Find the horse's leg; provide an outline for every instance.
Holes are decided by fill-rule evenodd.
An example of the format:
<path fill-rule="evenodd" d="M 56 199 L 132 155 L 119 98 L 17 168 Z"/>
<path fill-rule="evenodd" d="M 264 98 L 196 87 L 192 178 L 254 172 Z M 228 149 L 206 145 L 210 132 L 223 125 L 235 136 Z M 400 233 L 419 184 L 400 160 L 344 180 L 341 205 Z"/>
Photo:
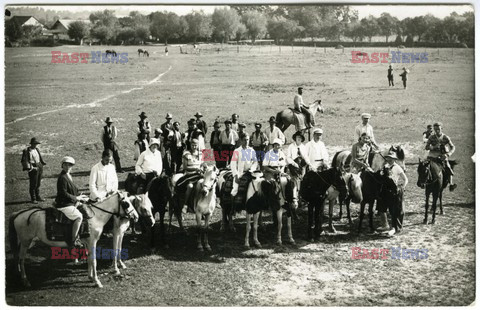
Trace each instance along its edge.
<path fill-rule="evenodd" d="M 126 230 L 128 227 L 126 227 L 126 229 L 121 232 L 119 239 L 119 243 L 118 252 L 117 251 L 116 256 L 118 256 L 118 261 L 122 269 L 126 269 L 127 268 L 123 261 L 122 262 L 121 255 L 123 242 L 123 238 Z M 153 227 L 152 228 L 153 230 Z"/>
<path fill-rule="evenodd" d="M 332 220 L 333 214 L 333 210 L 335 202 L 335 199 L 329 201 L 329 228 L 332 233 L 336 233 L 336 229 L 334 228 Z"/>
<path fill-rule="evenodd" d="M 342 212 L 343 207 L 343 203 L 339 197 L 339 209 L 340 207 L 339 214 L 339 221 L 341 221 L 343 213 Z"/>
<path fill-rule="evenodd" d="M 89 256 L 89 263 L 91 267 L 91 273 L 92 277 L 91 278 L 98 288 L 103 288 L 103 286 L 98 278 L 97 270 L 96 251 L 96 246 L 97 240 L 91 239 L 88 248 L 92 250 Z"/>
<path fill-rule="evenodd" d="M 369 203 L 369 210 L 368 208 L 369 214 L 369 222 L 370 232 L 372 232 L 372 234 L 375 230 L 373 224 L 373 216 L 374 210 L 373 212 L 374 202 L 376 201 L 371 201 L 373 202 Z M 377 203 L 377 209 L 378 207 L 378 201 Z"/>
<path fill-rule="evenodd" d="M 288 242 L 291 244 L 295 244 L 295 241 L 293 237 L 292 230 L 292 216 L 288 216 L 287 218 L 287 222 L 288 238 L 289 238 Z"/>
<path fill-rule="evenodd" d="M 425 214 L 423 224 L 427 224 L 428 220 L 428 215 L 429 199 L 430 193 L 427 188 L 425 191 L 426 200 L 425 201 Z"/>
<path fill-rule="evenodd" d="M 224 202 L 221 206 L 222 217 L 220 230 L 221 232 L 225 232 L 225 228 L 227 220 L 227 213 L 225 209 L 226 207 L 223 205 L 225 204 Z"/>
<path fill-rule="evenodd" d="M 432 219 L 431 224 L 435 224 L 436 210 L 438 197 L 438 193 L 435 193 L 435 191 L 433 191 L 432 196 Z"/>
<path fill-rule="evenodd" d="M 120 271 L 118 267 L 118 262 L 119 258 L 117 255 L 118 252 L 119 254 L 119 245 L 120 241 L 121 227 L 119 227 L 117 231 L 117 229 L 114 229 L 113 243 L 114 257 L 113 263 L 114 267 L 115 275 L 120 275 Z M 120 219 L 117 220 L 121 221 Z"/>
<path fill-rule="evenodd" d="M 445 215 L 443 208 L 442 198 L 443 194 L 443 189 L 441 189 L 439 193 L 439 201 L 440 211 L 440 215 Z"/>
<path fill-rule="evenodd" d="M 228 222 L 230 231 L 235 232 L 236 230 L 234 224 L 234 217 L 235 213 L 233 205 L 233 201 L 230 207 L 229 212 L 227 214 Z"/>
<path fill-rule="evenodd" d="M 261 212 L 256 212 L 258 213 L 253 214 L 253 241 L 255 246 L 259 248 L 261 248 L 261 244 L 258 240 L 258 236 L 259 218 Z"/>
<path fill-rule="evenodd" d="M 248 213 L 246 213 L 246 230 L 245 241 L 244 246 L 246 247 L 250 247 L 249 242 L 249 237 L 251 226 L 251 221 L 252 215 Z"/>
<path fill-rule="evenodd" d="M 160 239 L 162 246 L 166 249 L 170 248 L 169 247 L 168 242 L 167 244 L 166 237 L 165 224 L 164 222 L 166 210 L 166 206 L 164 206 L 164 208 L 160 213 Z M 152 234 L 154 229 L 152 226 Z"/>
<path fill-rule="evenodd" d="M 324 211 L 325 201 L 326 200 L 322 199 L 319 205 L 316 205 L 315 210 L 315 229 L 314 234 L 315 238 L 318 238 L 321 234 L 323 231 L 323 226 L 322 228 L 323 222 L 323 215 Z"/>
<path fill-rule="evenodd" d="M 27 278 L 25 268 L 25 260 L 27 252 L 28 249 L 31 243 L 31 240 L 27 242 L 23 241 L 20 242 L 19 257 L 18 265 L 20 270 L 21 279 L 23 286 L 28 287 L 32 286 L 31 285 Z"/>
<path fill-rule="evenodd" d="M 211 251 L 211 248 L 209 244 L 208 237 L 209 224 L 210 214 L 206 214 L 205 217 L 204 237 L 204 242 L 205 248 L 207 251 Z"/>
<path fill-rule="evenodd" d="M 202 214 L 198 212 L 195 213 L 196 218 L 197 228 L 198 233 L 197 234 L 197 250 L 202 251 L 203 251 L 202 238 L 202 224 L 201 222 L 202 218 Z"/>
<path fill-rule="evenodd" d="M 347 216 L 349 224 L 350 225 L 354 224 L 353 223 L 351 218 L 350 207 L 350 201 L 351 203 L 350 199 L 347 199 L 345 202 L 346 207 L 347 211 Z"/>
<path fill-rule="evenodd" d="M 282 233 L 282 225 L 283 227 L 282 219 L 283 211 L 281 207 L 280 209 L 275 212 L 275 213 L 277 220 L 277 237 L 276 244 L 278 245 L 282 245 L 281 235 Z M 272 211 L 273 213 L 273 210 Z"/>
<path fill-rule="evenodd" d="M 362 224 L 364 216 L 365 206 L 366 202 L 362 201 L 360 205 L 361 205 L 360 212 L 359 221 L 359 225 L 358 232 L 361 233 L 362 228 Z"/>
<path fill-rule="evenodd" d="M 308 205 L 308 224 L 307 237 L 308 241 L 312 242 L 314 241 L 313 237 L 314 225 L 314 203 L 312 202 L 311 201 Z"/>

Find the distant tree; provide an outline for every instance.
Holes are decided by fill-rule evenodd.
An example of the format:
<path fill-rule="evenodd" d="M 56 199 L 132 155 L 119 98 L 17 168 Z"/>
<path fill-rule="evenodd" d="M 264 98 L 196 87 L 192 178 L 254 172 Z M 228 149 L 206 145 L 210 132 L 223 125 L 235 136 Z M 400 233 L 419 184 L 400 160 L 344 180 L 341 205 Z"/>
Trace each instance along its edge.
<path fill-rule="evenodd" d="M 310 37 L 313 42 L 316 37 L 320 36 L 320 33 L 324 25 L 322 22 L 322 17 L 317 7 L 313 6 L 296 6 L 288 9 L 288 17 L 298 22 L 299 25 L 303 27 L 303 35 L 306 37 Z"/>
<path fill-rule="evenodd" d="M 240 18 L 236 11 L 232 9 L 222 8 L 216 8 L 212 16 L 212 21 L 213 31 L 214 35 L 221 39 L 222 43 L 226 40 L 230 40 L 230 37 L 236 36 L 237 31 L 240 26 L 241 22 L 240 23 Z"/>
<path fill-rule="evenodd" d="M 237 42 L 238 44 L 240 40 L 245 39 L 248 32 L 247 27 L 242 23 L 240 23 L 235 33 L 235 38 Z"/>
<path fill-rule="evenodd" d="M 248 36 L 251 40 L 254 45 L 256 39 L 264 37 L 267 31 L 267 18 L 263 14 L 256 11 L 248 11 L 250 12 L 245 12 L 241 18 L 242 22 L 246 28 L 246 32 Z"/>
<path fill-rule="evenodd" d="M 102 25 L 98 25 L 91 29 L 90 34 L 93 38 L 95 38 L 99 40 L 101 44 L 108 43 L 113 41 L 115 37 L 115 33 L 114 30 L 107 26 Z"/>
<path fill-rule="evenodd" d="M 261 13 L 264 17 L 269 17 L 273 16 L 274 12 L 274 8 L 272 6 L 268 5 L 230 5 L 230 8 L 235 10 L 241 16 L 242 16 L 246 13 L 255 11 L 256 12 Z"/>
<path fill-rule="evenodd" d="M 395 44 L 396 46 L 401 45 L 402 45 L 403 42 L 401 36 L 399 35 L 398 34 L 395 40 Z"/>
<path fill-rule="evenodd" d="M 121 28 L 118 33 L 116 39 L 128 44 L 128 43 L 132 43 L 135 39 L 136 33 L 135 34 L 135 29 L 131 27 L 123 27 L 125 28 Z"/>
<path fill-rule="evenodd" d="M 211 36 L 213 30 L 211 16 L 206 14 L 202 11 L 195 11 L 186 15 L 185 19 L 188 25 L 188 36 L 193 39 L 193 42 L 196 43 L 199 38 L 207 38 Z"/>
<path fill-rule="evenodd" d="M 458 37 L 461 32 L 461 22 L 464 20 L 455 12 L 454 12 L 449 16 L 445 17 L 443 21 L 443 25 L 449 42 L 453 43 L 457 41 Z"/>
<path fill-rule="evenodd" d="M 67 32 L 70 38 L 75 39 L 75 41 L 81 44 L 82 44 L 83 39 L 87 36 L 88 36 L 89 31 L 88 26 L 86 23 L 79 21 L 75 21 L 70 24 L 68 28 Z"/>
<path fill-rule="evenodd" d="M 358 40 L 362 41 L 365 36 L 364 30 L 359 21 L 348 24 L 348 25 L 344 32 L 344 35 L 349 38 L 350 38 L 354 41 L 352 42 L 357 42 Z"/>
<path fill-rule="evenodd" d="M 386 43 L 388 43 L 388 37 L 392 35 L 396 31 L 398 22 L 399 22 L 397 18 L 391 16 L 390 14 L 386 13 L 382 13 L 380 17 L 377 20 L 379 32 L 379 34 L 383 35 L 386 39 Z"/>
<path fill-rule="evenodd" d="M 24 33 L 22 27 L 15 22 L 13 21 L 7 21 L 5 27 L 5 34 L 9 39 L 11 42 L 16 41 L 22 37 Z"/>
<path fill-rule="evenodd" d="M 116 39 L 116 35 L 120 28 L 120 24 L 118 20 L 115 16 L 113 10 L 103 10 L 105 11 L 100 11 L 90 14 L 89 18 L 92 24 L 90 32 L 91 36 L 97 39 L 102 43 L 111 43 Z"/>
<path fill-rule="evenodd" d="M 180 18 L 176 13 L 170 12 L 165 11 L 163 12 L 155 12 L 151 14 L 151 18 L 152 22 L 150 27 L 150 31 L 153 36 L 162 40 L 163 40 L 166 45 L 168 44 L 168 40 L 178 38 L 183 35 L 184 28 Z"/>
<path fill-rule="evenodd" d="M 360 22 L 362 29 L 364 35 L 369 38 L 369 42 L 371 42 L 372 37 L 378 34 L 379 29 L 378 28 L 378 24 L 375 18 L 371 15 L 367 18 L 363 18 Z"/>
<path fill-rule="evenodd" d="M 135 30 L 135 36 L 140 42 L 144 42 L 145 41 L 149 38 L 150 34 L 150 31 L 148 26 L 146 25 L 140 25 L 142 26 L 137 26 Z"/>
<path fill-rule="evenodd" d="M 409 35 L 408 35 L 405 41 L 405 45 L 408 47 L 412 47 L 413 45 L 413 36 Z"/>
<path fill-rule="evenodd" d="M 474 13 L 472 12 L 466 12 L 461 16 L 465 19 L 460 22 L 459 29 L 458 40 L 463 43 L 466 43 L 469 47 L 473 47 L 474 45 L 474 34 L 475 22 Z"/>
<path fill-rule="evenodd" d="M 438 18 L 435 18 L 430 21 L 430 25 L 429 28 L 425 34 L 424 38 L 428 41 L 432 41 L 436 43 L 447 40 L 447 35 L 445 30 L 444 25 L 442 20 Z"/>
<path fill-rule="evenodd" d="M 41 35 L 42 31 L 43 30 L 41 26 L 27 25 L 23 26 L 22 27 L 23 33 L 23 37 L 24 37 L 29 40 L 40 35 Z"/>
<path fill-rule="evenodd" d="M 293 42 L 294 38 L 298 37 L 303 30 L 303 27 L 299 26 L 297 21 L 292 20 L 281 17 L 275 17 L 270 19 L 267 24 L 267 28 L 269 35 L 271 39 L 275 40 L 276 44 L 279 44 L 284 41 L 289 42 Z"/>

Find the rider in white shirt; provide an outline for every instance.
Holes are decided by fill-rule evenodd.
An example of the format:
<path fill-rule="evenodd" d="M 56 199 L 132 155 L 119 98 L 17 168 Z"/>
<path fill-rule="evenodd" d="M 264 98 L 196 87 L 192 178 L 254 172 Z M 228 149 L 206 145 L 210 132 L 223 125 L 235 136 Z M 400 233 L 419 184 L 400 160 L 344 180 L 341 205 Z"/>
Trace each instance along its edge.
<path fill-rule="evenodd" d="M 92 167 L 90 175 L 89 183 L 90 195 L 90 199 L 96 201 L 102 200 L 108 196 L 112 194 L 118 190 L 118 178 L 116 172 L 115 166 L 111 162 L 113 158 L 112 154 L 110 150 L 107 150 L 102 153 L 102 160 L 94 166 Z"/>

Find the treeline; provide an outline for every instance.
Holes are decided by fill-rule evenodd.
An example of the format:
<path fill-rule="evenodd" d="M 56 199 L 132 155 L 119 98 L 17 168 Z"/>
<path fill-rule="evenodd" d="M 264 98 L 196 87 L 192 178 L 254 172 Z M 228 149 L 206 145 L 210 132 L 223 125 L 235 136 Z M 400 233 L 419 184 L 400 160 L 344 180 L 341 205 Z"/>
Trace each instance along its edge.
<path fill-rule="evenodd" d="M 143 15 L 135 10 L 126 17 L 117 18 L 112 10 L 106 10 L 90 14 L 88 24 L 80 21 L 70 24 L 68 33 L 71 38 L 79 42 L 87 38 L 95 39 L 103 44 L 140 44 L 146 41 L 175 42 L 187 42 L 210 41 L 219 42 L 249 40 L 253 43 L 260 39 L 273 39 L 276 44 L 290 44 L 295 41 L 303 40 L 340 42 L 344 41 L 363 42 L 371 42 L 373 36 L 384 36 L 387 44 L 390 36 L 396 36 L 394 44 L 411 46 L 413 42 L 450 43 L 465 43 L 470 47 L 474 47 L 474 12 L 467 12 L 461 15 L 454 12 L 449 16 L 441 19 L 429 14 L 422 16 L 400 20 L 384 12 L 378 18 L 371 16 L 359 19 L 357 11 L 348 6 L 317 5 L 307 6 L 287 5 L 279 6 L 257 5 L 248 6 L 244 5 L 218 8 L 211 14 L 207 14 L 202 11 L 194 11 L 182 17 L 172 12 L 164 11 Z M 7 29 L 6 34 L 12 40 L 11 33 Z"/>

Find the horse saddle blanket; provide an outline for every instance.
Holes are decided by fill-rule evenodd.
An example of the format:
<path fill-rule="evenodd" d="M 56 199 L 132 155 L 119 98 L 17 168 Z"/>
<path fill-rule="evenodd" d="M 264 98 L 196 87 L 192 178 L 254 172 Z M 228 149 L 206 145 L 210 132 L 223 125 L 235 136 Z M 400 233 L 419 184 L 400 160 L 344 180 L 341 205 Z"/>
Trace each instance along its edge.
<path fill-rule="evenodd" d="M 233 188 L 234 177 L 231 171 L 229 171 L 225 173 L 224 178 L 225 182 L 223 183 L 221 191 L 222 197 L 223 198 L 228 198 L 225 196 L 229 196 Z"/>
<path fill-rule="evenodd" d="M 252 179 L 252 177 L 250 173 L 247 172 L 243 174 L 243 176 L 239 179 L 238 190 L 238 191 L 235 197 L 233 197 L 233 203 L 235 207 L 236 205 L 235 209 L 239 209 L 238 208 L 242 209 L 245 204 L 246 200 L 246 196 L 249 184 Z"/>
<path fill-rule="evenodd" d="M 294 119 L 294 123 L 296 131 L 300 131 L 306 129 L 308 125 L 306 122 L 307 120 L 306 116 L 301 112 L 295 109 L 291 108 L 290 109 L 293 113 Z"/>
<path fill-rule="evenodd" d="M 45 208 L 46 213 L 45 224 L 47 239 L 51 241 L 64 241 L 68 242 L 72 240 L 72 226 L 73 222 L 65 216 L 62 212 L 57 209 L 53 207 Z M 79 208 L 80 212 L 84 215 L 83 220 L 81 224 L 79 234 L 81 238 L 88 238 L 90 235 L 90 229 L 88 221 L 90 214 L 83 214 L 86 213 L 93 212 L 90 210 L 86 211 L 82 211 L 82 208 Z M 90 208 L 88 206 L 85 210 Z"/>

